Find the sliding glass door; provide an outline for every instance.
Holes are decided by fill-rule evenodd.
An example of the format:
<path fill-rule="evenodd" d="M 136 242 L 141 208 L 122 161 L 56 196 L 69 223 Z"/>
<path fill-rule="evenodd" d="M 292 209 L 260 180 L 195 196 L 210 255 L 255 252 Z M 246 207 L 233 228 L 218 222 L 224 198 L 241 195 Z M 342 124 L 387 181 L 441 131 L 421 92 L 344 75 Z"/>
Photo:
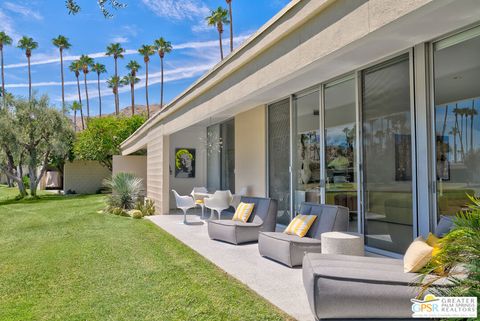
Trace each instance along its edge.
<path fill-rule="evenodd" d="M 464 209 L 469 202 L 467 195 L 480 195 L 480 56 L 480 27 L 476 27 L 435 43 L 433 55 L 434 63 L 434 98 L 436 174 L 436 197 L 437 219 L 442 215 L 451 216 Z"/>
<path fill-rule="evenodd" d="M 319 116 L 320 102 L 320 92 L 316 90 L 305 94 L 299 94 L 294 97 L 294 123 L 293 158 L 293 164 L 292 168 L 294 196 L 294 211 L 299 212 L 302 203 L 306 202 L 321 203 L 320 185 L 321 173 L 320 148 L 320 120 Z"/>
<path fill-rule="evenodd" d="M 356 132 L 357 127 L 356 112 L 356 83 L 354 75 L 351 75 L 333 82 L 329 83 L 324 86 L 324 108 L 325 144 L 324 148 L 325 154 L 325 193 L 325 204 L 341 205 L 350 209 L 350 216 L 349 231 L 357 231 L 358 227 L 357 192 L 357 165 L 356 159 L 357 155 Z"/>
<path fill-rule="evenodd" d="M 285 225 L 289 223 L 291 218 L 290 203 L 290 111 L 290 99 L 286 99 L 268 106 L 268 189 L 270 198 L 278 200 L 278 214 L 277 223 Z"/>
<path fill-rule="evenodd" d="M 369 246 L 389 251 L 403 254 L 413 238 L 414 206 L 414 158 L 414 147 L 412 141 L 412 108 L 410 88 L 410 65 L 409 54 L 397 58 L 362 71 L 362 124 L 364 223 L 365 243 Z"/>
<path fill-rule="evenodd" d="M 208 144 L 221 144 L 221 148 L 212 151 L 207 154 L 207 187 L 210 191 L 221 190 L 230 190 L 233 194 L 235 191 L 235 133 L 234 120 L 233 119 L 207 127 L 207 136 L 209 140 L 213 140 Z"/>

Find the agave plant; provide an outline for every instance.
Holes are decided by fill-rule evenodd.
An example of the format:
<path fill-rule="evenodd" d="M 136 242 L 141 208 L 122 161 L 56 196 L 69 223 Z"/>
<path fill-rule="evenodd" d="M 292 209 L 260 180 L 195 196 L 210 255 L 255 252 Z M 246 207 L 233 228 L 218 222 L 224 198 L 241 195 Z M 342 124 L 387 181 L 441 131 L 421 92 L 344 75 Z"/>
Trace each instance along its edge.
<path fill-rule="evenodd" d="M 139 199 L 142 188 L 142 179 L 136 177 L 130 173 L 118 173 L 111 178 L 104 180 L 104 185 L 108 188 L 110 188 L 112 192 L 107 199 L 107 203 L 110 209 L 116 209 L 129 210 L 134 209 L 138 199 Z"/>
<path fill-rule="evenodd" d="M 447 296 L 451 297 L 458 296 L 480 297 L 480 198 L 469 196 L 472 203 L 468 210 L 458 213 L 454 221 L 454 227 L 445 237 L 440 240 L 441 247 L 438 254 L 432 260 L 424 271 L 424 277 L 429 276 L 429 280 L 422 289 L 420 296 L 427 290 L 438 296 Z M 451 286 L 447 287 L 436 287 L 432 285 L 441 279 L 445 279 L 450 282 Z M 436 275 L 432 273 L 436 271 Z"/>

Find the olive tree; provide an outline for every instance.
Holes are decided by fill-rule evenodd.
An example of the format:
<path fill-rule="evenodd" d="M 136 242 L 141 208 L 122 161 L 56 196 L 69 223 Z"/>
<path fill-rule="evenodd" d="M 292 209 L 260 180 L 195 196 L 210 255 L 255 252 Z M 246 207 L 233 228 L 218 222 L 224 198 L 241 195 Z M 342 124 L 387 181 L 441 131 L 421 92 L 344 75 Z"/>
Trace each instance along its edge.
<path fill-rule="evenodd" d="M 14 180 L 19 188 L 21 196 L 25 196 L 26 192 L 22 180 L 24 167 L 28 169 L 30 195 L 36 197 L 38 185 L 52 159 L 66 158 L 71 148 L 74 135 L 70 122 L 60 111 L 49 105 L 49 101 L 47 96 L 38 99 L 34 96 L 31 100 L 17 99 L 13 102 L 13 107 L 1 114 L 0 119 L 2 126 L 0 137 L 1 150 L 7 161 L 7 165 L 2 167 L 7 176 Z"/>

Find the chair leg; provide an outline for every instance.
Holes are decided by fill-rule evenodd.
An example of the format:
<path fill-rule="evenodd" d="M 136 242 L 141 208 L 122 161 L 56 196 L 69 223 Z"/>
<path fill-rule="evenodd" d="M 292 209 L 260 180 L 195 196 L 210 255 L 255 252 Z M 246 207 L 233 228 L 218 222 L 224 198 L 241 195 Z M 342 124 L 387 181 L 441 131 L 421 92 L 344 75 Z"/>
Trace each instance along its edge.
<path fill-rule="evenodd" d="M 187 210 L 188 209 L 182 209 L 184 213 L 183 222 L 183 224 L 187 224 L 186 214 Z"/>
<path fill-rule="evenodd" d="M 202 216 L 201 217 L 203 221 L 204 219 L 204 206 L 201 206 L 202 212 Z"/>
<path fill-rule="evenodd" d="M 218 214 L 218 219 L 221 220 L 221 210 L 217 210 Z"/>

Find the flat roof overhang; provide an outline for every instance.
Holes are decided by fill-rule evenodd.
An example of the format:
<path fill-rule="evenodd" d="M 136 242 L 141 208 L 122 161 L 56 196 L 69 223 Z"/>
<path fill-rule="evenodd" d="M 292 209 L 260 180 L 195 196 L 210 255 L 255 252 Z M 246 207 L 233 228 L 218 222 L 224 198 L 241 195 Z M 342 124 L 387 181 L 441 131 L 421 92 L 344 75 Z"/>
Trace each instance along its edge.
<path fill-rule="evenodd" d="M 459 3 L 452 0 L 423 0 L 403 2 L 386 0 L 354 1 L 300 1 L 293 1 L 243 45 L 190 87 L 163 110 L 155 115 L 121 145 L 122 154 L 126 155 L 146 146 L 150 138 L 158 130 L 151 130 L 161 126 L 163 134 L 170 134 L 211 117 L 228 117 L 245 110 L 277 100 L 304 89 L 357 69 L 384 58 L 478 21 L 480 14 L 480 7 L 477 0 L 466 0 Z"/>

